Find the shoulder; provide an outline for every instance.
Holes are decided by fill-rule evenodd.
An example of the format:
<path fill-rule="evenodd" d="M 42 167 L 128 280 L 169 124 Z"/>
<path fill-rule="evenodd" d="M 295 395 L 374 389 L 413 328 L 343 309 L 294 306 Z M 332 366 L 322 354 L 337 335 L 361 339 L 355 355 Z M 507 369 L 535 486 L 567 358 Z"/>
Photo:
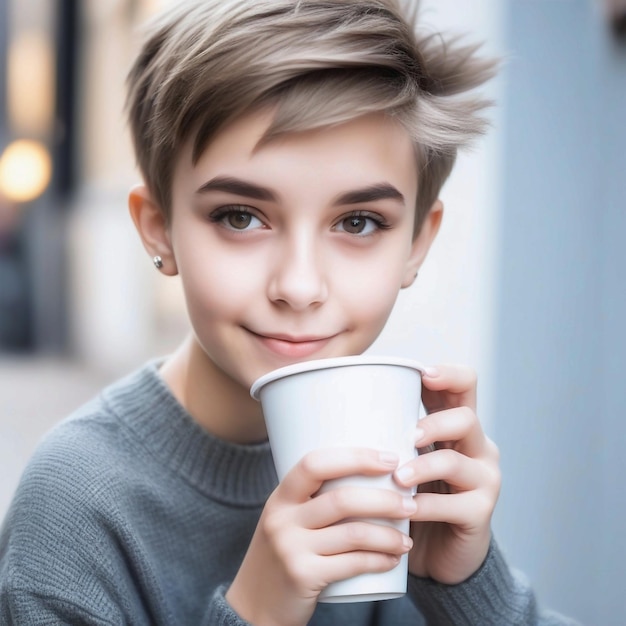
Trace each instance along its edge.
<path fill-rule="evenodd" d="M 43 527 L 49 532 L 58 529 L 61 533 L 63 528 L 80 516 L 86 516 L 97 506 L 101 506 L 106 493 L 110 493 L 109 499 L 114 501 L 119 475 L 124 473 L 129 459 L 137 458 L 140 445 L 132 436 L 132 432 L 124 423 L 126 416 L 113 406 L 120 394 L 131 392 L 136 385 L 131 377 L 113 384 L 52 429 L 39 444 L 23 473 L 12 503 L 5 525 L 16 531 L 27 529 L 32 533 L 41 534 Z"/>
<path fill-rule="evenodd" d="M 56 535 L 58 541 L 71 526 L 86 525 L 95 508 L 103 505 L 101 500 L 109 490 L 102 487 L 115 487 L 114 475 L 118 469 L 122 471 L 124 442 L 128 437 L 123 426 L 108 405 L 103 393 L 55 426 L 41 441 L 23 472 L 5 523 L 5 534 L 9 532 L 13 539 L 25 536 L 36 545 L 38 540 Z"/>
<path fill-rule="evenodd" d="M 13 503 L 13 509 L 32 514 L 34 509 L 49 516 L 61 507 L 69 508 L 77 515 L 79 511 L 88 512 L 105 497 L 114 502 L 116 495 L 133 465 L 141 463 L 144 452 L 141 438 L 133 427 L 134 415 L 137 411 L 135 404 L 145 406 L 150 403 L 151 386 L 157 385 L 156 368 L 150 363 L 139 370 L 107 387 L 95 398 L 81 407 L 51 430 L 40 443 L 25 469 Z"/>
<path fill-rule="evenodd" d="M 120 576 L 120 568 L 115 563 L 115 549 L 124 525 L 120 513 L 126 487 L 125 478 L 142 460 L 141 444 L 112 405 L 120 394 L 129 393 L 136 387 L 134 381 L 124 380 L 112 386 L 58 425 L 40 443 L 24 472 L 0 534 L 0 576 L 2 592 L 10 590 L 14 597 L 22 595 L 61 599 L 67 603 L 92 601 L 96 589 L 112 589 Z"/>
<path fill-rule="evenodd" d="M 109 398 L 122 383 L 118 382 L 103 391 L 96 397 L 55 426 L 40 442 L 25 469 L 16 496 L 17 502 L 23 505 L 35 496 L 45 501 L 71 498 L 78 495 L 81 490 L 90 490 L 97 483 L 106 481 L 108 473 L 115 468 L 128 444 L 129 433 L 118 413 L 112 408 Z"/>

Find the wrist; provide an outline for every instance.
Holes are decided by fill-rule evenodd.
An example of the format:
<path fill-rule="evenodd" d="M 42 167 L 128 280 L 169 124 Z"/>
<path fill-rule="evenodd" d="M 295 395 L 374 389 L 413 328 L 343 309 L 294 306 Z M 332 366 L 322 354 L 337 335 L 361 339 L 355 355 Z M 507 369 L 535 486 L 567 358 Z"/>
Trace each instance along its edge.
<path fill-rule="evenodd" d="M 260 584 L 247 588 L 236 578 L 225 593 L 225 600 L 237 615 L 248 624 L 255 626 L 306 626 L 311 616 L 312 611 L 304 610 L 300 603 L 285 601 L 285 598 L 272 597 L 269 593 L 262 591 L 259 594 Z"/>

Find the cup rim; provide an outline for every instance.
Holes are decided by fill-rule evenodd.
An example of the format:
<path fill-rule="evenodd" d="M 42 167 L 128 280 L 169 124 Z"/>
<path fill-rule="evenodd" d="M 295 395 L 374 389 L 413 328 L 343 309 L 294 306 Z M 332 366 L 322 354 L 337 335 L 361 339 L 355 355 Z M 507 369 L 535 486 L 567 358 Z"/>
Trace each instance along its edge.
<path fill-rule="evenodd" d="M 275 369 L 260 377 L 251 385 L 250 394 L 256 401 L 260 400 L 261 389 L 269 383 L 279 379 L 303 372 L 357 365 L 389 365 L 403 367 L 418 371 L 422 376 L 425 372 L 425 366 L 416 360 L 401 357 L 366 355 L 355 355 L 304 361 Z"/>

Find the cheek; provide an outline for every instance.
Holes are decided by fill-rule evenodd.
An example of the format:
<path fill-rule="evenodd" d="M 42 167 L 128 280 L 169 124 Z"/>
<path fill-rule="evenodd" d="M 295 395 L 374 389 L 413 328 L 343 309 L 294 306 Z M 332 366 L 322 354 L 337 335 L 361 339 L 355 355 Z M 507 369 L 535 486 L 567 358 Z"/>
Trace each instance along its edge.
<path fill-rule="evenodd" d="M 229 313 L 235 313 L 248 307 L 259 290 L 260 281 L 252 271 L 228 264 L 218 266 L 209 264 L 193 268 L 182 268 L 181 273 L 185 295 L 189 308 L 202 311 L 203 315 L 214 318 Z"/>
<path fill-rule="evenodd" d="M 235 310 L 249 276 L 228 262 L 216 247 L 205 242 L 182 244 L 176 254 L 178 269 L 182 284 L 189 315 L 199 321 L 216 318 L 231 310 Z"/>
<path fill-rule="evenodd" d="M 374 261 L 360 264 L 351 268 L 350 272 L 345 274 L 337 273 L 335 280 L 335 292 L 339 294 L 345 307 L 350 309 L 353 318 L 373 328 L 382 328 L 386 321 L 396 301 L 400 288 L 402 277 L 401 264 L 384 263 L 382 259 L 378 262 Z"/>

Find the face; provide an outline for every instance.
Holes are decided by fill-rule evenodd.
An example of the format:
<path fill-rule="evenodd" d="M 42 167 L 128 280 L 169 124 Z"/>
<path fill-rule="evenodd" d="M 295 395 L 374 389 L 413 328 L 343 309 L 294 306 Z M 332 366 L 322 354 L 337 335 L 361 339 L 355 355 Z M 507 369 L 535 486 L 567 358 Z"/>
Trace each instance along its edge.
<path fill-rule="evenodd" d="M 192 165 L 190 145 L 185 149 L 174 173 L 170 224 L 166 233 L 172 260 L 181 278 L 196 342 L 213 365 L 247 389 L 261 374 L 298 361 L 362 353 L 381 332 L 401 287 L 411 283 L 432 238 L 430 231 L 413 238 L 414 211 L 417 188 L 416 166 L 412 143 L 402 127 L 382 116 L 370 115 L 336 127 L 294 134 L 257 146 L 269 123 L 269 115 L 255 114 L 240 120 L 223 130 L 210 144 L 196 165 Z"/>

